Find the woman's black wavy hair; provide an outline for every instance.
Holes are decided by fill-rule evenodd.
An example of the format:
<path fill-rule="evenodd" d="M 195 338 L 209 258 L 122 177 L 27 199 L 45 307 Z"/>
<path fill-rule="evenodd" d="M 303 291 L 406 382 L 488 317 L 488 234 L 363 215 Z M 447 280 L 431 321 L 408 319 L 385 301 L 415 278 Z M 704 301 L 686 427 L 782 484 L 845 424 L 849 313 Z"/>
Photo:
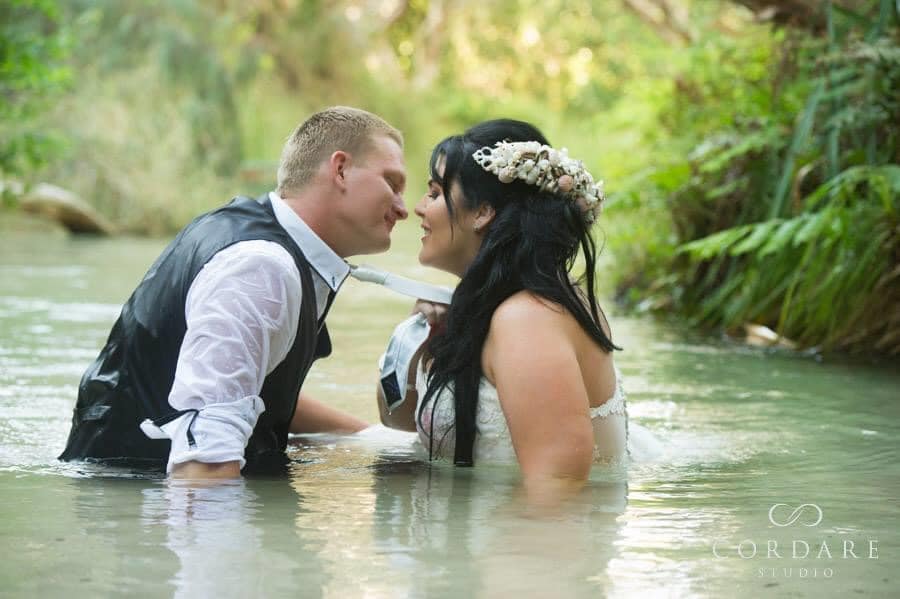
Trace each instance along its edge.
<path fill-rule="evenodd" d="M 499 118 L 475 125 L 462 134 L 446 138 L 434 148 L 430 162 L 430 176 L 442 188 L 452 224 L 454 217 L 454 205 L 473 210 L 485 203 L 494 208 L 495 216 L 486 231 L 480 249 L 455 290 L 444 331 L 433 337 L 428 348 L 433 360 L 429 373 L 428 389 L 418 415 L 421 425 L 422 408 L 436 397 L 438 391 L 452 383 L 455 408 L 455 465 L 472 465 L 479 383 L 482 376 L 481 354 L 493 313 L 502 302 L 518 291 L 526 290 L 562 306 L 574 316 L 580 325 L 605 352 L 619 349 L 604 332 L 594 290 L 597 249 L 587 224 L 578 206 L 572 201 L 519 180 L 503 184 L 495 175 L 484 170 L 471 158 L 475 150 L 502 141 L 534 141 L 550 145 L 539 130 L 526 122 Z M 585 274 L 575 284 L 568 276 L 580 248 L 585 260 Z M 450 190 L 453 181 L 459 184 L 463 196 L 452 199 Z M 430 453 L 434 450 L 433 417 Z M 436 168 L 442 159 L 444 163 L 443 175 Z"/>

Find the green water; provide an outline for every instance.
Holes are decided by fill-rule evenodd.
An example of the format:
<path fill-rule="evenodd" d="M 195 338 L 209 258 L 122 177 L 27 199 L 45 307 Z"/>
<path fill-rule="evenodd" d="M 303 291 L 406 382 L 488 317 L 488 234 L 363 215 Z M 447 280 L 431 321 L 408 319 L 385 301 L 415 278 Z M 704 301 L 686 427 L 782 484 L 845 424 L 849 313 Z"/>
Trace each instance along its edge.
<path fill-rule="evenodd" d="M 631 418 L 649 429 L 666 450 L 656 461 L 632 464 L 626 475 L 596 470 L 586 491 L 570 503 L 549 512 L 530 507 L 519 494 L 514 468 L 461 469 L 420 462 L 403 442 L 320 437 L 296 441 L 290 452 L 295 461 L 289 477 L 202 488 L 54 461 L 64 444 L 79 377 L 102 344 L 120 306 L 165 242 L 127 239 L 86 240 L 6 233 L 0 241 L 0 544 L 0 592 L 3 596 L 368 597 L 600 597 L 895 596 L 900 592 L 898 510 L 900 491 L 900 376 L 889 368 L 765 353 L 667 328 L 650 321 L 611 316 L 617 342 L 627 349 L 616 358 L 625 378 Z M 409 302 L 386 291 L 348 281 L 328 317 L 336 352 L 315 366 L 305 387 L 315 396 L 374 421 L 378 415 L 372 398 L 376 358 L 394 324 L 408 312 Z M 449 282 L 413 263 L 413 238 L 399 239 L 397 252 L 364 261 L 418 278 Z M 784 524 L 792 509 L 808 503 L 791 526 L 775 527 L 768 517 L 774 504 L 773 520 Z"/>

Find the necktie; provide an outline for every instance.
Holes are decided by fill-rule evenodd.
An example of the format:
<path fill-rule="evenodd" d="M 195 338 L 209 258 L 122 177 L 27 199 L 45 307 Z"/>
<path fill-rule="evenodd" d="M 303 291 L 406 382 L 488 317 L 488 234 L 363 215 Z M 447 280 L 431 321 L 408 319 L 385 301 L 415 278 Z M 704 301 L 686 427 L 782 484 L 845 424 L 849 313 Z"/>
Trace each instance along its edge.
<path fill-rule="evenodd" d="M 430 326 L 422 313 L 415 313 L 397 326 L 389 342 L 387 350 L 382 358 L 380 382 L 386 405 L 390 413 L 405 401 L 409 371 L 412 359 L 420 347 L 427 339 L 430 332 Z"/>

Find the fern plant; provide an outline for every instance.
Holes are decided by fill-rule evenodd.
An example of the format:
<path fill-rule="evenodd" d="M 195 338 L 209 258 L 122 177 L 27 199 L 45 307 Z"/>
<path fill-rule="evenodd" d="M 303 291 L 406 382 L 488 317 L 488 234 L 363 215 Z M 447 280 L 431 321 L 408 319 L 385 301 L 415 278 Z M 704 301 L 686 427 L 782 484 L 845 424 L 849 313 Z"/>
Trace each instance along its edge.
<path fill-rule="evenodd" d="M 896 123 L 900 122 L 900 27 L 895 6 L 885 0 L 868 15 L 839 11 L 826 4 L 827 38 L 806 40 L 797 53 L 797 70 L 808 78 L 806 102 L 794 121 L 779 119 L 777 115 L 746 121 L 706 139 L 690 157 L 691 178 L 669 198 L 676 237 L 682 243 L 671 266 L 674 275 L 665 289 L 677 309 L 692 316 L 697 323 L 734 329 L 747 322 L 761 322 L 807 347 L 900 354 L 900 151 Z"/>

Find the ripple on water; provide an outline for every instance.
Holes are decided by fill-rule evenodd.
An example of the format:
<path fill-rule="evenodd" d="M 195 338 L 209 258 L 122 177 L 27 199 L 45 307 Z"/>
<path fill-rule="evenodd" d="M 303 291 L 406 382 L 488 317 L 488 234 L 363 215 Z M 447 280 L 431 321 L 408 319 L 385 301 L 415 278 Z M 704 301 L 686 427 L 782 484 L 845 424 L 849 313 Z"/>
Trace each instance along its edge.
<path fill-rule="evenodd" d="M 19 318 L 26 314 L 43 313 L 52 321 L 67 322 L 103 322 L 110 323 L 120 314 L 122 304 L 81 302 L 66 302 L 54 301 L 41 298 L 5 296 L 0 298 L 0 317 Z"/>
<path fill-rule="evenodd" d="M 163 481 L 160 474 L 54 460 L 66 439 L 78 380 L 120 311 L 120 303 L 72 301 L 72 280 L 108 275 L 101 266 L 58 266 L 69 258 L 64 253 L 41 258 L 52 266 L 0 265 L 0 280 L 16 279 L 14 294 L 0 297 L 0 469 L 13 525 L 15 551 L 0 568 L 0 578 L 26 570 L 46 573 L 48 595 L 64 594 L 87 572 L 98 580 L 78 587 L 83 594 L 128 594 L 131 585 L 150 594 L 261 595 L 260 576 L 285 582 L 285 591 L 308 587 L 323 595 L 420 596 L 434 595 L 531 596 L 761 596 L 753 569 L 739 560 L 712 560 L 710 544 L 714 538 L 745 533 L 763 538 L 770 528 L 766 514 L 772 503 L 818 503 L 826 512 L 825 533 L 841 536 L 884 534 L 887 543 L 896 538 L 894 505 L 900 492 L 898 378 L 893 374 L 825 364 L 705 341 L 693 343 L 653 322 L 623 319 L 615 322 L 629 349 L 616 359 L 623 371 L 632 420 L 648 428 L 665 450 L 660 458 L 630 464 L 624 480 L 598 470 L 573 509 L 545 519 L 521 507 L 516 467 L 461 469 L 423 462 L 408 436 L 396 440 L 307 436 L 293 440 L 288 480 L 249 480 L 226 491 L 190 491 Z M 353 350 L 336 354 L 308 380 L 346 409 L 360 409 L 347 399 L 370 394 L 369 369 L 376 356 L 361 356 L 371 347 L 381 349 L 400 301 L 361 285 L 344 291 L 334 310 L 333 337 Z M 859 581 L 891 577 L 889 558 L 872 571 L 857 567 Z M 121 267 L 139 277 L 160 247 Z M 112 245 L 87 243 L 105 266 Z M 95 554 L 115 565 L 113 570 L 96 569 Z M 69 543 L 47 542 L 56 538 L 77 539 L 79 552 Z M 377 312 L 360 327 L 361 309 Z"/>
<path fill-rule="evenodd" d="M 48 277 L 61 280 L 81 277 L 88 271 L 87 267 L 75 265 L 73 266 L 42 266 L 20 265 L 0 265 L 0 276 L 4 276 L 14 277 L 18 276 L 31 277 Z"/>

